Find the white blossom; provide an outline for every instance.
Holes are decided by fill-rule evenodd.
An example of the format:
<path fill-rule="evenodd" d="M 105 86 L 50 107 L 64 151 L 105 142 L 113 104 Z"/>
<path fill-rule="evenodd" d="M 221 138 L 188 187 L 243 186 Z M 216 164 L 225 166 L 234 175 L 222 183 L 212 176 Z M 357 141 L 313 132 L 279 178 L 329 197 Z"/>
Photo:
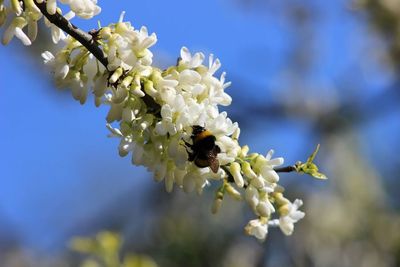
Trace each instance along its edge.
<path fill-rule="evenodd" d="M 21 40 L 23 44 L 27 46 L 31 45 L 31 41 L 27 35 L 23 32 L 23 28 L 27 25 L 27 22 L 25 18 L 21 17 L 15 17 L 12 22 L 5 31 L 3 36 L 2 43 L 4 45 L 8 44 L 13 38 L 14 36 Z"/>
<path fill-rule="evenodd" d="M 293 233 L 294 227 L 294 223 L 298 222 L 301 219 L 305 216 L 304 212 L 298 210 L 301 205 L 303 204 L 302 200 L 297 199 L 293 202 L 295 203 L 290 203 L 288 208 L 289 210 L 287 214 L 280 217 L 279 222 L 279 226 L 282 231 L 285 235 L 290 235 Z"/>
<path fill-rule="evenodd" d="M 243 187 L 244 185 L 244 180 L 241 174 L 240 166 L 239 163 L 235 162 L 232 162 L 230 166 L 230 171 L 233 177 L 235 182 L 238 187 Z"/>
<path fill-rule="evenodd" d="M 205 64 L 205 56 L 201 52 L 192 54 L 186 46 L 181 49 L 178 64 L 161 71 L 153 65 L 151 47 L 157 42 L 156 34 L 149 34 L 146 26 L 137 30 L 128 22 L 124 22 L 124 12 L 118 22 L 101 28 L 98 34 L 99 42 L 107 57 L 108 66 L 101 66 L 85 47 L 71 37 L 63 38 L 63 33 L 56 28 L 52 29 L 53 41 L 63 40 L 64 47 L 55 54 L 47 51 L 42 54 L 45 64 L 52 70 L 57 86 L 71 90 L 72 96 L 82 104 L 86 102 L 89 92 L 93 93 L 96 107 L 102 104 L 110 106 L 106 119 L 111 137 L 119 138 L 118 153 L 123 157 L 130 155 L 132 164 L 146 167 L 153 175 L 155 181 L 164 182 L 165 190 L 170 193 L 175 187 L 183 189 L 187 193 L 195 191 L 200 195 L 210 182 L 220 183 L 213 206 L 213 212 L 217 212 L 225 194 L 237 200 L 245 200 L 257 218 L 249 221 L 245 228 L 246 233 L 262 240 L 266 238 L 269 226 L 279 226 L 287 236 L 293 232 L 294 224 L 303 217 L 304 213 L 298 210 L 302 203 L 300 199 L 292 203 L 282 195 L 283 189 L 278 183 L 280 178 L 274 168 L 283 164 L 283 158 L 272 158 L 273 150 L 269 151 L 265 156 L 249 152 L 248 146 L 240 147 L 239 142 L 240 128 L 236 122 L 232 122 L 227 113 L 219 111 L 219 105 L 229 105 L 233 99 L 224 91 L 230 85 L 224 72 L 217 78 L 217 74 L 222 63 L 211 54 Z M 199 153 L 195 145 L 196 137 L 193 130 L 200 127 L 207 136 L 213 135 L 213 149 L 201 163 L 197 161 Z M 89 17 L 99 11 L 94 0 L 78 1 L 65 1 L 61 3 L 69 4 L 72 10 L 82 17 Z M 18 26 L 21 30 L 27 24 L 23 18 L 13 24 L 12 34 Z M 55 0 L 47 8 L 52 11 Z M 10 38 L 9 31 L 6 41 Z"/>
<path fill-rule="evenodd" d="M 192 56 L 188 48 L 184 47 L 182 47 L 180 55 L 181 55 L 181 59 L 179 63 L 182 66 L 186 68 L 191 69 L 198 67 L 203 63 L 204 58 L 204 54 L 202 53 L 196 53 Z"/>
<path fill-rule="evenodd" d="M 60 0 L 61 3 L 69 5 L 72 11 L 76 13 L 79 17 L 87 19 L 89 19 L 98 14 L 102 11 L 100 7 L 95 4 L 97 4 L 97 0 Z"/>
<path fill-rule="evenodd" d="M 258 219 L 253 219 L 255 220 L 248 221 L 250 222 L 246 225 L 245 230 L 248 235 L 254 236 L 258 239 L 263 240 L 265 240 L 266 236 L 268 232 L 268 223 L 267 223 L 262 220 Z"/>

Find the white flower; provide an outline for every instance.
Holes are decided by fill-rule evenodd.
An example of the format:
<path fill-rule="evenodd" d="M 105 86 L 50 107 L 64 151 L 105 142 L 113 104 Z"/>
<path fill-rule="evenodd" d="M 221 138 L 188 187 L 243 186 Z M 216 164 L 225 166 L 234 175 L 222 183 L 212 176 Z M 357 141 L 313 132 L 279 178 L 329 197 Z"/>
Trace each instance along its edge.
<path fill-rule="evenodd" d="M 260 175 L 258 175 L 258 176 L 251 180 L 250 183 L 253 186 L 259 190 L 263 189 L 265 186 L 266 182 L 264 178 Z"/>
<path fill-rule="evenodd" d="M 218 154 L 218 158 L 219 160 L 221 165 L 225 165 L 234 161 L 240 151 L 240 147 L 237 142 L 231 139 L 230 137 L 226 136 L 221 136 L 217 138 L 216 144 L 220 147 L 221 151 L 222 152 Z"/>
<path fill-rule="evenodd" d="M 133 28 L 130 23 L 121 21 L 114 26 L 116 27 L 109 28 L 111 36 L 107 39 L 109 47 L 107 56 L 109 61 L 108 68 L 110 70 L 114 70 L 119 67 L 121 67 L 125 70 L 130 70 L 136 67 L 144 66 L 148 66 L 152 64 L 152 54 L 148 48 L 155 44 L 157 40 L 156 36 L 154 33 L 149 36 L 146 27 L 142 27 L 139 32 Z"/>
<path fill-rule="evenodd" d="M 209 172 L 208 168 L 198 168 L 191 165 L 187 171 L 187 174 L 184 176 L 183 181 L 183 188 L 186 193 L 192 192 L 195 188 L 199 196 L 202 192 L 204 187 L 209 183 L 207 179 Z"/>
<path fill-rule="evenodd" d="M 170 137 L 170 141 L 168 147 L 168 155 L 174 162 L 178 168 L 184 169 L 186 165 L 188 158 L 187 152 L 185 146 L 181 144 L 180 144 L 182 137 L 178 134 Z"/>
<path fill-rule="evenodd" d="M 266 236 L 268 232 L 268 223 L 267 223 L 260 219 L 255 219 L 250 221 L 248 221 L 250 222 L 246 225 L 245 230 L 248 235 L 254 236 L 258 239 L 261 240 L 265 240 Z"/>
<path fill-rule="evenodd" d="M 46 7 L 47 12 L 51 15 L 54 15 L 56 13 L 57 5 L 57 1 L 55 0 L 47 0 Z"/>
<path fill-rule="evenodd" d="M 264 217 L 268 217 L 273 213 L 275 212 L 275 209 L 270 201 L 269 201 L 267 197 L 265 200 L 259 202 L 256 207 L 256 210 L 259 215 Z"/>
<path fill-rule="evenodd" d="M 179 61 L 179 65 L 189 69 L 192 69 L 198 67 L 203 63 L 204 59 L 204 54 L 202 53 L 195 53 L 194 56 L 192 56 L 188 48 L 182 46 L 180 54 L 181 56 L 181 60 Z"/>
<path fill-rule="evenodd" d="M 104 74 L 99 73 L 95 75 L 94 82 L 93 92 L 97 98 L 103 96 L 107 89 L 107 82 L 108 76 L 106 72 L 102 73 Z"/>
<path fill-rule="evenodd" d="M 209 55 L 209 59 L 208 74 L 210 75 L 214 75 L 214 74 L 221 66 L 220 60 L 218 58 L 214 60 L 214 55 L 212 54 Z"/>
<path fill-rule="evenodd" d="M 69 65 L 67 61 L 68 57 L 68 54 L 64 53 L 58 53 L 55 58 L 55 56 L 51 53 L 52 52 L 46 51 L 42 53 L 42 57 L 44 60 L 45 65 L 49 66 L 54 71 L 54 75 L 57 83 L 61 83 L 62 81 L 61 80 L 65 79 L 69 72 Z"/>
<path fill-rule="evenodd" d="M 285 235 L 291 235 L 293 232 L 294 228 L 294 224 L 305 216 L 304 212 L 298 210 L 301 205 L 303 204 L 302 200 L 297 199 L 292 203 L 288 204 L 289 206 L 289 210 L 288 214 L 285 215 L 280 217 L 279 222 L 279 226 L 282 231 Z"/>
<path fill-rule="evenodd" d="M 84 72 L 72 72 L 71 79 L 69 79 L 68 85 L 70 88 L 73 96 L 75 100 L 78 100 L 82 105 L 86 102 L 88 91 L 88 87 L 86 84 L 87 78 Z"/>
<path fill-rule="evenodd" d="M 252 169 L 250 163 L 246 162 L 248 161 L 243 161 L 241 164 L 242 170 L 245 176 L 250 180 L 257 178 L 257 176 L 253 170 Z"/>
<path fill-rule="evenodd" d="M 145 52 L 142 56 L 141 52 L 142 52 L 153 46 L 157 41 L 157 38 L 154 32 L 150 35 L 149 36 L 147 27 L 144 26 L 143 25 L 138 33 L 137 38 L 138 39 L 133 42 L 134 46 L 133 46 L 139 57 L 143 57 L 147 55 L 146 54 Z M 151 64 L 151 61 L 147 63 Z"/>
<path fill-rule="evenodd" d="M 22 42 L 25 46 L 31 45 L 31 41 L 28 36 L 24 33 L 22 29 L 27 25 L 27 22 L 25 18 L 21 17 L 15 17 L 12 22 L 9 26 L 4 33 L 3 37 L 2 42 L 3 45 L 7 45 L 13 38 L 15 36 L 22 41 Z"/>
<path fill-rule="evenodd" d="M 187 105 L 186 105 L 182 95 L 177 95 L 175 99 L 170 104 L 166 104 L 162 106 L 161 111 L 162 120 L 156 124 L 156 132 L 161 135 L 165 135 L 167 132 L 171 135 L 175 135 L 178 131 L 182 131 L 183 128 L 189 125 L 189 114 Z"/>
<path fill-rule="evenodd" d="M 241 188 L 242 187 L 244 186 L 244 180 L 241 174 L 241 169 L 239 163 L 235 162 L 232 162 L 230 166 L 230 172 L 232 175 L 237 186 Z"/>
<path fill-rule="evenodd" d="M 102 11 L 100 7 L 95 4 L 97 4 L 97 0 L 60 0 L 61 3 L 69 5 L 72 11 L 76 13 L 79 17 L 87 19 L 89 19 L 98 14 Z M 47 9 L 50 14 L 54 14 L 55 12 L 56 5 L 55 0 L 48 0 L 47 3 Z"/>
<path fill-rule="evenodd" d="M 123 135 L 121 131 L 117 128 L 112 127 L 110 124 L 106 124 L 107 129 L 111 132 L 108 136 L 111 137 L 116 137 L 120 138 L 124 136 Z"/>
<path fill-rule="evenodd" d="M 48 67 L 53 67 L 54 62 L 55 64 L 55 58 L 54 56 L 51 52 L 47 51 L 46 51 L 41 54 L 41 55 L 44 60 L 44 64 L 50 66 Z"/>
<path fill-rule="evenodd" d="M 259 202 L 259 193 L 257 189 L 252 185 L 248 185 L 245 191 L 245 198 L 248 204 L 254 209 L 255 209 Z"/>
<path fill-rule="evenodd" d="M 124 136 L 126 137 L 122 137 L 118 148 L 120 157 L 123 157 L 129 154 L 134 148 L 135 144 L 134 145 L 132 136 Z"/>
<path fill-rule="evenodd" d="M 274 171 L 274 167 L 282 165 L 284 161 L 282 157 L 279 158 L 271 159 L 274 152 L 273 150 L 270 150 L 264 158 L 262 155 L 258 155 L 254 168 L 258 173 L 262 175 L 265 180 L 271 183 L 275 183 L 279 181 L 279 177 L 277 173 Z"/>

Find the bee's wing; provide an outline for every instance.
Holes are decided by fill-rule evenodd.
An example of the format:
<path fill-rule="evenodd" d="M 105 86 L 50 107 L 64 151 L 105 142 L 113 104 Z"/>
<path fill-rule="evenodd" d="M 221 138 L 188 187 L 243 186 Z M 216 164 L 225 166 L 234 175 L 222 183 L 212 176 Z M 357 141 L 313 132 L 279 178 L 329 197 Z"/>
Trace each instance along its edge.
<path fill-rule="evenodd" d="M 207 160 L 209 165 L 211 169 L 214 173 L 217 173 L 219 168 L 219 162 L 217 158 L 217 155 L 218 153 L 215 148 L 207 153 Z"/>

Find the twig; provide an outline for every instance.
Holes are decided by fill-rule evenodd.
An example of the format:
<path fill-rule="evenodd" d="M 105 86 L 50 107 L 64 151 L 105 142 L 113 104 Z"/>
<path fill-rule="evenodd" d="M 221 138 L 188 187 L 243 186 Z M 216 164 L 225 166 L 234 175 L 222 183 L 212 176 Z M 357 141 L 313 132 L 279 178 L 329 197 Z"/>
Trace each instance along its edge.
<path fill-rule="evenodd" d="M 94 36 L 99 31 L 91 31 L 88 33 L 82 30 L 74 25 L 60 14 L 56 12 L 54 15 L 48 14 L 46 7 L 46 1 L 39 3 L 35 0 L 33 1 L 42 13 L 48 20 L 59 28 L 64 31 L 75 39 L 80 43 L 107 69 L 108 64 L 108 60 L 103 51 L 98 45 L 94 37 Z M 153 100 L 154 99 L 145 93 L 145 96 L 141 98 L 145 103 L 148 108 L 150 113 L 153 113 L 156 117 L 161 117 L 160 110 L 161 112 L 161 106 Z"/>
<path fill-rule="evenodd" d="M 92 53 L 95 58 L 107 69 L 108 61 L 104 54 L 102 50 L 97 44 L 92 35 L 80 29 L 74 25 L 60 14 L 56 12 L 54 15 L 48 14 L 46 7 L 46 1 L 39 3 L 35 0 L 33 1 L 39 9 L 46 18 L 52 23 L 67 33 L 75 39 L 85 47 L 88 51 Z"/>
<path fill-rule="evenodd" d="M 274 168 L 275 173 L 276 172 L 292 172 L 296 171 L 296 170 L 295 166 L 284 166 L 286 167 Z"/>

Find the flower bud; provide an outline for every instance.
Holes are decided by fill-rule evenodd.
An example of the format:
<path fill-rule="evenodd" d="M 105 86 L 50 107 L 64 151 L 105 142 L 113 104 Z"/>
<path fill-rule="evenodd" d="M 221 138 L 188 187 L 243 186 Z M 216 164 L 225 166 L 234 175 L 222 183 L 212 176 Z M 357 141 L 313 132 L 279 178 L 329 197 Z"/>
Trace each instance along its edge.
<path fill-rule="evenodd" d="M 154 85 L 152 81 L 150 80 L 146 80 L 144 83 L 144 89 L 147 94 L 154 97 L 155 95 L 156 97 L 158 92 L 154 87 Z"/>
<path fill-rule="evenodd" d="M 211 212 L 214 214 L 216 214 L 219 210 L 222 204 L 222 199 L 220 198 L 215 198 L 213 203 L 212 205 Z"/>
<path fill-rule="evenodd" d="M 99 107 L 102 103 L 102 98 L 100 97 L 96 97 L 95 95 L 94 99 L 96 108 L 97 107 Z"/>
<path fill-rule="evenodd" d="M 240 135 L 240 131 L 241 131 L 239 127 L 236 127 L 236 128 L 233 133 L 232 135 L 232 139 L 236 140 L 236 141 L 238 140 Z"/>
<path fill-rule="evenodd" d="M 113 90 L 114 93 L 112 98 L 112 102 L 116 104 L 119 104 L 124 102 L 128 95 L 128 91 L 120 86 L 117 87 L 117 88 Z"/>
<path fill-rule="evenodd" d="M 251 185 L 253 185 L 255 188 L 260 189 L 264 187 L 265 185 L 264 179 L 263 179 L 261 175 L 260 175 L 256 177 L 250 181 Z"/>
<path fill-rule="evenodd" d="M 242 200 L 242 198 L 240 192 L 235 189 L 232 185 L 228 184 L 226 184 L 225 187 L 226 192 L 232 197 L 237 200 Z"/>
<path fill-rule="evenodd" d="M 123 70 L 120 66 L 119 68 L 117 68 L 111 76 L 109 80 L 110 83 L 112 84 L 116 83 L 118 79 L 122 76 L 123 72 Z"/>
<path fill-rule="evenodd" d="M 185 193 L 189 193 L 193 191 L 195 187 L 195 183 L 194 179 L 193 174 L 189 172 L 189 173 L 186 174 L 183 179 L 183 189 Z"/>
<path fill-rule="evenodd" d="M 37 17 L 38 15 L 41 16 L 41 12 L 39 8 L 38 8 L 34 2 L 34 0 L 24 0 L 24 2 L 25 8 L 34 13 L 35 13 L 35 17 L 37 21 L 39 18 Z"/>
<path fill-rule="evenodd" d="M 240 156 L 242 157 L 246 157 L 248 152 L 249 152 L 249 147 L 246 145 L 242 147 L 240 152 Z"/>
<path fill-rule="evenodd" d="M 278 211 L 281 216 L 285 216 L 289 214 L 290 210 L 290 205 L 288 204 L 286 204 L 282 206 L 278 209 Z"/>
<path fill-rule="evenodd" d="M 242 176 L 240 172 L 241 172 L 241 169 L 239 163 L 235 162 L 232 162 L 230 166 L 230 172 L 232 175 L 234 179 L 237 186 L 241 188 L 242 187 L 244 186 L 244 181 Z"/>
<path fill-rule="evenodd" d="M 167 172 L 167 165 L 163 162 L 161 161 L 160 163 L 155 166 L 154 175 L 154 179 L 158 182 L 162 181 L 165 177 Z"/>
<path fill-rule="evenodd" d="M 168 170 L 165 179 L 165 186 L 166 190 L 168 193 L 172 192 L 174 183 L 174 171 L 171 167 L 169 162 L 168 165 Z"/>
<path fill-rule="evenodd" d="M 129 87 L 131 84 L 133 80 L 133 77 L 129 75 L 125 77 L 121 83 L 121 87 L 125 88 L 125 89 L 129 88 Z"/>
<path fill-rule="evenodd" d="M 57 9 L 57 4 L 56 0 L 47 0 L 47 3 L 46 8 L 47 12 L 51 15 L 54 15 L 56 13 Z"/>
<path fill-rule="evenodd" d="M 135 115 L 133 110 L 129 107 L 127 107 L 123 109 L 122 116 L 122 120 L 127 122 L 131 122 L 135 119 Z"/>
<path fill-rule="evenodd" d="M 255 209 L 257 205 L 259 202 L 259 195 L 258 191 L 254 186 L 250 185 L 246 188 L 245 193 L 245 198 L 247 202 L 251 207 Z"/>
<path fill-rule="evenodd" d="M 273 183 L 277 183 L 279 180 L 279 176 L 270 166 L 266 166 L 261 169 L 261 174 L 268 182 Z"/>
<path fill-rule="evenodd" d="M 28 35 L 29 39 L 33 42 L 36 39 L 38 30 L 37 21 L 35 20 L 29 20 L 28 23 Z"/>
<path fill-rule="evenodd" d="M 286 198 L 284 197 L 282 193 L 274 193 L 274 195 L 273 195 L 275 199 L 277 204 L 279 205 L 283 205 L 288 204 L 291 202 Z"/>
<path fill-rule="evenodd" d="M 253 171 L 249 162 L 245 161 L 241 163 L 241 165 L 243 172 L 246 177 L 248 177 L 249 180 L 254 179 L 257 177 L 257 176 L 254 171 Z"/>
<path fill-rule="evenodd" d="M 31 43 L 31 42 L 27 35 L 24 33 L 22 29 L 27 25 L 27 22 L 25 18 L 21 17 L 15 17 L 12 22 L 9 26 L 4 33 L 3 37 L 2 42 L 3 45 L 7 45 L 12 39 L 15 36 L 22 41 L 22 43 L 27 46 L 32 44 Z"/>
<path fill-rule="evenodd" d="M 270 217 L 271 213 L 275 211 L 275 210 L 271 203 L 267 200 L 268 201 L 260 201 L 257 206 L 256 209 L 256 210 L 259 214 L 260 215 L 264 217 Z"/>
<path fill-rule="evenodd" d="M 12 9 L 17 16 L 21 15 L 23 10 L 22 9 L 21 5 L 19 0 L 11 0 L 11 5 Z"/>
<path fill-rule="evenodd" d="M 183 185 L 183 180 L 186 173 L 186 171 L 184 170 L 178 169 L 180 168 L 175 168 L 174 173 L 175 182 L 178 186 L 182 187 Z"/>
<path fill-rule="evenodd" d="M 93 88 L 94 95 L 97 97 L 99 97 L 103 96 L 107 88 L 107 76 L 105 72 L 104 74 L 98 73 L 95 77 L 95 82 Z"/>

